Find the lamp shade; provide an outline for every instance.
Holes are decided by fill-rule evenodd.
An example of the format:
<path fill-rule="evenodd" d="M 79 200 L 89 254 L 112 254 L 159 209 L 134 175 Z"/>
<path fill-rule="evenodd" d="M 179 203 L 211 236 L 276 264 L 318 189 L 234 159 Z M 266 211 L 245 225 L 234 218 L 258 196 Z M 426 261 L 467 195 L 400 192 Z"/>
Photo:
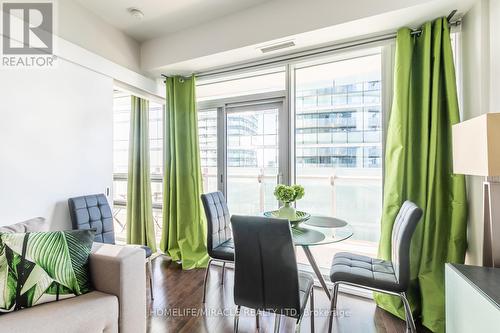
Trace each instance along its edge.
<path fill-rule="evenodd" d="M 486 176 L 500 176 L 500 113 L 487 113 L 478 117 L 453 125 L 452 130 L 453 154 L 453 167 L 454 173 L 459 174 Z"/>

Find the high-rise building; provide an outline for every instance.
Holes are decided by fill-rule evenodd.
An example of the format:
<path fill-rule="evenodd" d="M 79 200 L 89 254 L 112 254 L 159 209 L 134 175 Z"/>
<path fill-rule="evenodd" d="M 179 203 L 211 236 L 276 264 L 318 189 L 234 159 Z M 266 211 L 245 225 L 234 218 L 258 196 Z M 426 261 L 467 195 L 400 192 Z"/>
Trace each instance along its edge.
<path fill-rule="evenodd" d="M 381 168 L 381 106 L 380 99 L 381 87 L 380 80 L 343 84 L 339 84 L 335 81 L 317 83 L 312 87 L 303 88 L 297 91 L 296 101 L 296 130 L 295 134 L 297 167 L 368 168 Z M 217 111 L 211 112 L 199 112 L 199 131 L 201 151 L 201 163 L 203 167 L 217 167 Z M 228 118 L 227 131 L 228 137 L 237 136 L 256 135 L 258 128 L 258 119 L 252 114 Z M 241 148 L 227 150 L 227 165 L 231 167 L 255 167 L 257 163 L 256 150 Z"/>

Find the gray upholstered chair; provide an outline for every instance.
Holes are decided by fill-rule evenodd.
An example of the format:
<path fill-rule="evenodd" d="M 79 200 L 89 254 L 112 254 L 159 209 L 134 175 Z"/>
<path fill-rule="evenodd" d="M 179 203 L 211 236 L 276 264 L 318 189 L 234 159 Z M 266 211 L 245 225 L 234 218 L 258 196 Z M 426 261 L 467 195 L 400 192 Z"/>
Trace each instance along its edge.
<path fill-rule="evenodd" d="M 407 331 L 414 333 L 416 329 L 411 310 L 406 296 L 406 292 L 409 286 L 410 280 L 410 245 L 412 236 L 417 225 L 422 215 L 422 210 L 413 203 L 409 201 L 405 201 L 401 207 L 394 223 L 392 233 L 392 250 L 391 261 L 377 259 L 345 252 L 337 253 L 334 257 L 331 268 L 330 277 L 334 285 L 331 303 L 331 312 L 329 324 L 329 332 L 331 332 L 333 317 L 336 307 L 339 285 L 344 284 L 363 288 L 400 297 L 404 305 L 406 316 L 406 323 Z"/>
<path fill-rule="evenodd" d="M 210 259 L 207 268 L 204 281 L 203 303 L 205 303 L 206 295 L 206 286 L 210 267 L 213 262 L 217 261 L 222 263 L 222 269 L 221 284 L 225 283 L 224 282 L 225 263 L 234 263 L 234 247 L 230 225 L 230 216 L 226 201 L 222 193 L 220 192 L 211 192 L 213 193 L 202 194 L 201 198 L 204 208 L 207 221 L 207 248 Z"/>
<path fill-rule="evenodd" d="M 237 309 L 234 327 L 234 332 L 238 331 L 239 314 L 241 306 L 253 309 L 257 311 L 263 311 L 275 313 L 275 332 L 279 332 L 281 314 L 297 320 L 296 331 L 300 330 L 300 323 L 304 313 L 307 302 L 310 296 L 311 320 L 311 332 L 314 332 L 314 311 L 313 277 L 309 274 L 298 271 L 291 231 L 289 222 L 282 219 L 275 219 L 260 217 L 232 215 L 231 219 L 235 248 L 235 266 L 234 299 Z"/>
<path fill-rule="evenodd" d="M 89 195 L 71 198 L 68 201 L 69 210 L 73 229 L 87 229 L 94 228 L 96 229 L 95 242 L 110 244 L 115 244 L 115 238 L 112 212 L 106 197 L 104 194 L 98 194 L 94 195 Z M 145 252 L 147 269 L 149 274 L 151 299 L 153 299 L 153 285 L 151 261 L 152 251 L 149 247 L 143 245 L 139 245 Z"/>

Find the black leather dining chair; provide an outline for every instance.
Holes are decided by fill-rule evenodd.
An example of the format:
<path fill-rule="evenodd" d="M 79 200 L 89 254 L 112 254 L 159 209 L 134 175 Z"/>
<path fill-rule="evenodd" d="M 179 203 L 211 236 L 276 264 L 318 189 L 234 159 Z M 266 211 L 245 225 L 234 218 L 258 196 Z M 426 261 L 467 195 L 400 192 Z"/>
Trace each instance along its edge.
<path fill-rule="evenodd" d="M 217 192 L 202 194 L 201 198 L 207 221 L 207 248 L 210 259 L 206 271 L 203 288 L 203 303 L 205 303 L 206 297 L 206 288 L 210 267 L 213 262 L 217 261 L 222 263 L 221 285 L 224 283 L 224 275 L 226 263 L 234 263 L 234 247 L 230 225 L 230 214 L 224 196 L 221 192 L 217 191 Z"/>
<path fill-rule="evenodd" d="M 401 207 L 396 218 L 393 226 L 391 243 L 392 247 L 391 261 L 372 258 L 365 256 L 344 252 L 337 253 L 334 257 L 331 268 L 330 278 L 333 283 L 333 294 L 331 302 L 331 311 L 329 323 L 329 332 L 331 332 L 333 320 L 333 315 L 336 309 L 339 285 L 344 284 L 401 297 L 404 306 L 406 317 L 406 324 L 407 332 L 415 333 L 416 329 L 412 313 L 406 296 L 406 292 L 409 286 L 410 280 L 410 245 L 412 236 L 419 221 L 423 213 L 422 210 L 413 203 L 409 201 L 405 201 Z"/>
<path fill-rule="evenodd" d="M 300 331 L 300 325 L 308 299 L 310 298 L 311 318 L 311 332 L 314 332 L 314 308 L 313 277 L 309 274 L 298 271 L 291 231 L 289 221 L 281 219 L 274 219 L 261 217 L 232 215 L 231 219 L 235 248 L 235 266 L 234 299 L 237 309 L 235 318 L 234 331 L 238 332 L 239 315 L 241 306 L 259 311 L 271 312 L 275 314 L 275 332 L 279 332 L 281 315 L 297 319 L 296 331 Z"/>
<path fill-rule="evenodd" d="M 73 229 L 88 229 L 95 228 L 96 232 L 94 241 L 96 242 L 110 244 L 115 244 L 115 236 L 112 212 L 106 197 L 104 194 L 96 194 L 70 198 L 68 201 L 69 210 Z M 137 245 L 145 251 L 147 269 L 149 274 L 151 299 L 153 299 L 153 280 L 151 262 L 152 251 L 149 247 L 142 245 Z"/>

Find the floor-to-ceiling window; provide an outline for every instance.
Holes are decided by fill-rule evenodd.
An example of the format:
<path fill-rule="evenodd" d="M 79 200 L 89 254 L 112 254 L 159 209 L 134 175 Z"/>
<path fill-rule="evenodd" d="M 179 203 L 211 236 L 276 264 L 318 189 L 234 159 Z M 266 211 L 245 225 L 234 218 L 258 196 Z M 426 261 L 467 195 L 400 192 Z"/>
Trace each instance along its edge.
<path fill-rule="evenodd" d="M 387 108 L 383 101 L 384 80 L 382 67 L 386 56 L 390 57 L 390 52 L 382 53 L 383 46 L 349 53 L 293 61 L 282 67 L 243 73 L 237 75 L 198 80 L 199 124 L 204 191 L 222 190 L 225 194 L 232 214 L 260 214 L 264 211 L 278 208 L 278 204 L 273 195 L 273 189 L 277 183 L 296 183 L 305 186 L 306 196 L 297 203 L 297 208 L 318 215 L 332 216 L 346 220 L 353 226 L 354 235 L 349 241 L 310 248 L 319 264 L 326 271 L 335 252 L 348 251 L 374 256 L 378 245 L 382 199 L 382 163 L 384 123 Z M 299 249 L 298 258 L 300 264 L 309 264 Z"/>
<path fill-rule="evenodd" d="M 328 267 L 331 256 L 337 251 L 348 250 L 376 257 L 379 236 L 382 199 L 382 137 L 383 130 L 382 115 L 382 64 L 380 50 L 375 50 L 371 53 L 351 58 L 330 59 L 326 58 L 321 63 L 298 63 L 294 68 L 295 88 L 295 182 L 305 187 L 306 196 L 297 203 L 297 208 L 318 215 L 332 216 L 345 220 L 353 226 L 354 236 L 350 239 L 341 243 L 317 247 L 312 249 L 321 267 Z"/>
<path fill-rule="evenodd" d="M 203 185 L 203 192 L 213 192 L 218 190 L 218 170 L 217 172 L 218 160 L 217 131 L 218 128 L 217 123 L 217 108 L 210 108 L 198 110 L 198 125 L 200 153 L 201 170 Z"/>
<path fill-rule="evenodd" d="M 126 241 L 126 229 L 127 225 L 126 216 L 128 165 L 129 135 L 130 123 L 131 101 L 131 97 L 130 93 L 121 91 L 115 91 L 113 102 L 113 162 L 113 213 L 115 234 L 117 242 L 122 243 Z M 162 182 L 163 176 L 163 124 L 163 105 L 150 100 L 149 105 L 149 127 L 150 163 L 151 185 L 153 208 L 153 214 L 157 238 L 161 238 L 162 220 L 162 212 L 163 190 Z"/>

